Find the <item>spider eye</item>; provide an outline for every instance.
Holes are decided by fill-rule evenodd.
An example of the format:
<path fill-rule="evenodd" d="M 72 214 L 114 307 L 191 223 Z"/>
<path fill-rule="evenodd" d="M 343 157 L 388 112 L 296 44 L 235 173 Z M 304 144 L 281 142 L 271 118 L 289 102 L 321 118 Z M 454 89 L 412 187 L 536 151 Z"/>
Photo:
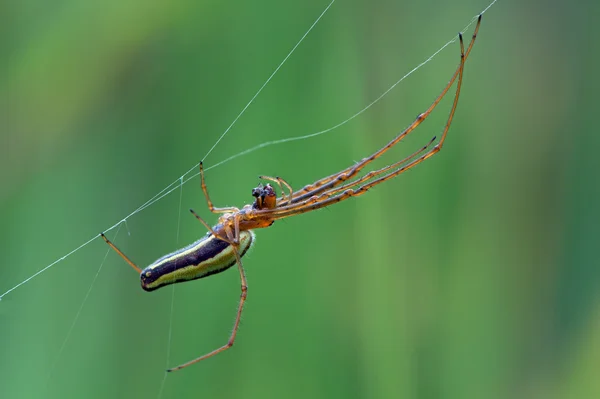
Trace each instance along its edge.
<path fill-rule="evenodd" d="M 269 184 L 268 184 L 264 187 L 263 194 L 265 196 L 272 196 L 276 195 L 275 192 L 274 188 Z"/>
<path fill-rule="evenodd" d="M 252 196 L 256 197 L 257 198 L 261 196 L 263 194 L 264 190 L 262 184 L 258 184 L 260 185 L 253 189 L 252 190 Z"/>

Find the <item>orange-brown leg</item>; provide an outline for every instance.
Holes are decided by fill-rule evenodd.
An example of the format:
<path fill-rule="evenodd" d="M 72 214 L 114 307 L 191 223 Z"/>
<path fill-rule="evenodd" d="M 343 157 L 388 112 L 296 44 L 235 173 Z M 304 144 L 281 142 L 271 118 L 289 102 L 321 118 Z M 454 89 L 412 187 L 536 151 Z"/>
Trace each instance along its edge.
<path fill-rule="evenodd" d="M 103 234 L 105 233 L 100 233 L 101 236 L 107 244 L 125 260 L 131 267 L 139 273 L 141 273 L 141 268 L 140 268 L 134 263 L 120 250 Z"/>
<path fill-rule="evenodd" d="M 297 209 L 309 204 L 316 203 L 340 193 L 350 188 L 366 182 L 382 174 L 389 172 L 389 171 L 400 167 L 428 149 L 437 137 L 433 137 L 431 141 L 412 154 L 402 160 L 375 171 L 371 171 L 358 179 L 337 187 L 331 182 L 324 186 L 325 187 L 331 185 L 330 189 L 319 195 L 315 195 L 301 202 L 295 203 L 289 206 L 278 207 L 273 213 L 276 214 L 286 212 L 290 210 Z"/>
<path fill-rule="evenodd" d="M 196 218 L 199 221 L 206 227 L 208 231 L 215 236 L 215 237 L 220 238 L 215 232 L 209 224 L 205 221 L 192 209 L 190 209 L 190 211 Z"/>
<path fill-rule="evenodd" d="M 446 86 L 426 111 L 419 115 L 411 125 L 410 125 L 393 140 L 381 149 L 376 152 L 369 157 L 365 158 L 355 165 L 349 167 L 335 174 L 326 177 L 306 186 L 299 190 L 293 193 L 292 203 L 300 202 L 312 197 L 340 184 L 345 181 L 352 178 L 371 162 L 381 156 L 415 129 L 433 110 L 445 95 L 456 79 L 459 74 L 460 64 L 459 66 Z M 464 63 L 469 55 L 476 39 L 481 21 L 482 15 L 479 15 L 478 21 L 473 34 L 467 51 L 463 53 L 461 64 Z M 445 134 L 440 141 L 441 145 L 445 139 Z"/>
<path fill-rule="evenodd" d="M 355 189 L 348 188 L 340 194 L 331 197 L 331 192 L 338 192 L 338 189 L 321 194 L 318 198 L 309 201 L 300 207 L 290 207 L 290 209 L 278 209 L 268 214 L 274 219 L 278 219 L 322 208 L 327 206 L 344 200 L 351 197 L 355 197 L 365 193 L 374 186 L 390 179 L 412 168 L 440 151 L 442 147 L 446 137 L 457 107 L 461 89 L 464 67 L 465 57 L 466 59 L 462 34 L 459 34 L 459 38 L 461 51 L 461 60 L 458 70 L 458 81 L 453 104 L 440 141 L 428 152 L 404 166 L 377 179 L 363 185 Z M 471 49 L 477 33 L 481 19 L 480 16 L 469 47 Z M 352 182 L 347 186 L 354 186 L 358 182 Z M 389 170 L 389 166 L 383 169 Z"/>
<path fill-rule="evenodd" d="M 209 196 L 207 188 L 205 181 L 203 165 L 202 160 L 199 165 L 201 180 L 201 187 L 205 196 L 210 211 L 214 213 L 225 213 L 229 212 L 233 213 L 239 211 L 239 209 L 235 207 L 226 207 L 218 208 L 214 206 Z"/>
<path fill-rule="evenodd" d="M 226 344 L 221 347 L 210 352 L 204 355 L 180 365 L 167 370 L 167 372 L 176 371 L 211 357 L 230 348 L 234 343 L 237 333 L 244 304 L 247 297 L 247 282 L 244 269 L 241 260 L 239 253 L 236 246 L 232 246 L 235 254 L 241 281 L 241 293 L 236 316 L 232 332 Z"/>
<path fill-rule="evenodd" d="M 236 259 L 236 263 L 240 274 L 241 288 L 241 293 L 235 320 L 232 332 L 226 344 L 202 356 L 167 370 L 167 372 L 175 371 L 186 367 L 211 357 L 230 348 L 234 343 L 236 337 L 240 322 L 244 304 L 247 297 L 247 281 L 238 248 L 240 243 L 239 239 L 240 235 L 239 222 L 239 215 L 234 220 L 234 231 L 232 232 L 230 226 L 225 226 L 225 228 L 227 239 L 215 235 L 212 228 L 208 227 L 215 237 L 222 239 L 230 244 L 234 252 Z M 197 215 L 192 211 L 199 221 L 200 221 L 206 226 L 208 225 Z"/>

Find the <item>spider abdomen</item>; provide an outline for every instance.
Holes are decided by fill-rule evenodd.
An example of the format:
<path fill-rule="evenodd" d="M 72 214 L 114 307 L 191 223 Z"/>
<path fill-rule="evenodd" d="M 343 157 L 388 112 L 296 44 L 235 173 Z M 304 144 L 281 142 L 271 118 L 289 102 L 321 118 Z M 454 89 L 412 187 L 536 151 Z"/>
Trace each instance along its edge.
<path fill-rule="evenodd" d="M 210 234 L 190 245 L 160 258 L 144 269 L 140 275 L 142 288 L 147 291 L 152 291 L 164 286 L 175 283 L 197 279 L 209 276 L 226 270 L 236 263 L 236 258 L 232 245 Z M 238 252 L 242 257 L 248 250 L 254 241 L 255 235 L 251 230 L 240 232 Z"/>

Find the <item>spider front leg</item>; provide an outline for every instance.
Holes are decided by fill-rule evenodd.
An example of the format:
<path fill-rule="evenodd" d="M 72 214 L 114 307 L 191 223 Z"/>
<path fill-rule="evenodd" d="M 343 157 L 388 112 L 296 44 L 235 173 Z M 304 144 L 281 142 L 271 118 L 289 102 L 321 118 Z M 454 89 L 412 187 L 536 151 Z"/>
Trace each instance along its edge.
<path fill-rule="evenodd" d="M 322 186 L 330 189 L 317 195 L 321 190 L 321 187 L 312 192 L 313 196 L 296 205 L 286 206 L 273 210 L 264 211 L 274 220 L 300 214 L 325 207 L 352 197 L 356 197 L 365 194 L 369 189 L 394 177 L 420 164 L 440 151 L 443 145 L 457 108 L 461 90 L 466 56 L 474 44 L 481 20 L 481 14 L 466 53 L 465 51 L 462 33 L 459 33 L 460 55 L 460 62 L 456 74 L 458 80 L 453 103 L 445 126 L 440 141 L 426 153 L 422 154 L 433 142 L 435 138 L 422 148 L 403 160 L 376 171 L 370 172 L 362 178 L 337 188 L 333 181 Z M 309 193 L 305 193 L 293 199 L 300 200 Z M 380 177 L 367 183 L 366 181 L 378 175 Z M 411 161 L 395 170 L 393 169 L 407 161 Z M 326 185 L 331 183 L 331 189 Z M 455 80 L 454 76 L 449 83 Z M 418 154 L 422 155 L 415 159 Z M 352 189 L 355 185 L 359 186 Z"/>
<path fill-rule="evenodd" d="M 239 212 L 239 209 L 235 207 L 220 207 L 218 208 L 214 206 L 210 198 L 208 193 L 204 175 L 203 163 L 204 162 L 200 161 L 199 165 L 201 180 L 201 187 L 206 198 L 209 209 L 212 213 L 225 213 L 230 212 L 232 213 Z"/>

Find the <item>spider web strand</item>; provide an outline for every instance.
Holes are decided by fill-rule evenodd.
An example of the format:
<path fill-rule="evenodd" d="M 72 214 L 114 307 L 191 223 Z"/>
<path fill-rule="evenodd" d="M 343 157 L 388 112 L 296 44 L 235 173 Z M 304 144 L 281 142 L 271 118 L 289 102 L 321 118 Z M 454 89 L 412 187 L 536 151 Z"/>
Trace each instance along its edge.
<path fill-rule="evenodd" d="M 202 159 L 203 162 L 230 130 L 234 126 L 237 121 L 245 112 L 271 80 L 279 70 L 285 63 L 312 30 L 333 4 L 336 0 L 332 0 L 311 26 L 277 67 L 256 93 L 237 116 Z"/>

